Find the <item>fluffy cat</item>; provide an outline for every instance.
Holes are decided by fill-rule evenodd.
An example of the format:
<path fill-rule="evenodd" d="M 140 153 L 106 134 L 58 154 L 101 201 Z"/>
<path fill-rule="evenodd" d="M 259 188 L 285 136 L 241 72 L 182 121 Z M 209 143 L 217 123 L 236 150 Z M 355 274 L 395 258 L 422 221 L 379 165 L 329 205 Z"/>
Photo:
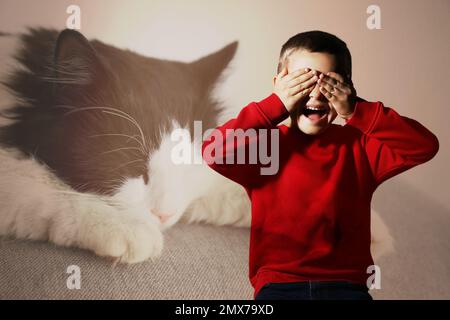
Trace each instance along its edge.
<path fill-rule="evenodd" d="M 172 131 L 185 131 L 193 158 L 199 154 L 201 141 L 194 138 L 194 121 L 201 121 L 203 130 L 216 127 L 224 108 L 211 94 L 221 74 L 233 58 L 237 48 L 235 41 L 214 53 L 190 63 L 184 63 L 145 57 L 129 51 L 119 49 L 96 40 L 89 41 L 77 31 L 69 30 L 30 29 L 20 36 L 22 47 L 15 56 L 20 65 L 3 83 L 15 96 L 15 104 L 1 113 L 11 122 L 0 127 L 0 178 L 0 235 L 40 240 L 48 240 L 59 245 L 80 247 L 124 263 L 134 263 L 158 257 L 163 249 L 163 231 L 180 220 L 216 224 L 249 227 L 251 222 L 250 203 L 244 189 L 207 167 L 206 163 L 175 165 L 170 157 L 176 143 L 171 137 Z M 392 240 L 380 218 L 372 212 L 372 250 L 375 258 L 392 249 Z"/>

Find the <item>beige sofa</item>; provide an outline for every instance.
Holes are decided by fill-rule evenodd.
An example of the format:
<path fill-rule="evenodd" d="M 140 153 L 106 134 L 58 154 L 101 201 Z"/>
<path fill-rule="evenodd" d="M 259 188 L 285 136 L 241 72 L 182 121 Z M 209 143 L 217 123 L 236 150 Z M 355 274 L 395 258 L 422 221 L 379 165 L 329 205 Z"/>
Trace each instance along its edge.
<path fill-rule="evenodd" d="M 186 224 L 181 222 L 165 232 L 165 245 L 162 256 L 156 260 L 133 265 L 115 265 L 84 250 L 58 247 L 48 243 L 6 239 L 0 240 L 0 299 L 252 299 L 253 290 L 248 279 L 248 260 L 249 228 L 219 227 L 202 224 Z M 376 262 L 381 268 L 381 289 L 370 291 L 375 299 L 450 299 L 450 225 L 449 212 L 409 187 L 398 177 L 381 185 L 373 198 L 373 207 L 379 212 L 395 239 L 396 252 L 383 257 Z M 81 289 L 68 289 L 66 283 L 69 276 L 66 269 L 73 264 L 79 266 L 81 273 Z"/>

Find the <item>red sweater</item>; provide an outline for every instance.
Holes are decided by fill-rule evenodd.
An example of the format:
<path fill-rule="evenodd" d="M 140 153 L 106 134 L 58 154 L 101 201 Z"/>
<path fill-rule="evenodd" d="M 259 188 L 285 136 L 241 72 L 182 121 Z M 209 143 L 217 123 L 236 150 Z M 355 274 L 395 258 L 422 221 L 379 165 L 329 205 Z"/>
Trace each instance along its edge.
<path fill-rule="evenodd" d="M 249 256 L 249 277 L 254 290 L 254 297 L 267 282 L 295 282 L 311 280 L 336 281 L 341 280 L 365 284 L 368 277 L 367 268 L 374 264 L 370 250 L 371 239 L 370 220 L 372 194 L 383 181 L 434 157 L 440 147 L 436 136 L 415 120 L 400 115 L 380 102 L 368 102 L 358 98 L 353 116 L 344 126 L 333 124 L 320 135 L 307 135 L 297 129 L 278 124 L 290 115 L 277 95 L 273 93 L 260 102 L 252 102 L 241 110 L 237 117 L 216 128 L 226 137 L 226 129 L 272 128 L 279 131 L 279 169 L 275 175 L 261 175 L 260 168 L 268 165 L 247 162 L 243 164 L 209 163 L 214 158 L 223 158 L 234 153 L 237 148 L 244 148 L 248 151 L 261 135 L 251 141 L 228 143 L 209 137 L 204 141 L 202 148 L 203 157 L 210 167 L 224 176 L 242 185 L 246 190 L 252 204 L 252 217 Z M 207 148 L 216 152 L 205 152 Z"/>

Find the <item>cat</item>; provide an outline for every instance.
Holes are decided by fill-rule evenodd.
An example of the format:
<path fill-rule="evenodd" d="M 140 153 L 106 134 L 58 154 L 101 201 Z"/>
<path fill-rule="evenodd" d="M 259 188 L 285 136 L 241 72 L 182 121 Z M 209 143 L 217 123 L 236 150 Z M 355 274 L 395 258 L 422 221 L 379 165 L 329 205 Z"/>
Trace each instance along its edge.
<path fill-rule="evenodd" d="M 177 165 L 171 161 L 172 150 L 178 142 L 171 139 L 173 132 L 185 132 L 193 158 L 203 142 L 194 137 L 194 121 L 201 121 L 203 130 L 215 128 L 226 109 L 223 104 L 212 97 L 212 92 L 219 82 L 221 75 L 235 55 L 238 44 L 237 40 L 211 54 L 189 63 L 150 58 L 94 40 L 89 41 L 80 32 L 68 29 L 60 31 L 42 28 L 31 28 L 20 35 L 21 47 L 15 56 L 19 65 L 3 83 L 15 96 L 15 104 L 0 112 L 10 122 L 0 127 L 0 204 L 0 235 L 37 240 L 47 240 L 62 246 L 73 246 L 90 250 L 99 256 L 111 258 L 118 262 L 135 263 L 160 257 L 164 244 L 162 232 L 179 221 L 250 227 L 251 219 L 250 203 L 244 188 L 210 169 L 205 162 Z M 392 239 L 381 219 L 373 212 L 372 243 L 374 256 L 391 251 Z"/>

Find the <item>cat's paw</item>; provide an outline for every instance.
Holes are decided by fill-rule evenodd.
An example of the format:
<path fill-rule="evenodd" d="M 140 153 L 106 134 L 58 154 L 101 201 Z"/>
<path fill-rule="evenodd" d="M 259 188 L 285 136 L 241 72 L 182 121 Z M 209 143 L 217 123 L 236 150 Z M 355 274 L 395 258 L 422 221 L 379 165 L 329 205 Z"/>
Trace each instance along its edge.
<path fill-rule="evenodd" d="M 136 263 L 151 259 L 157 258 L 161 255 L 163 247 L 163 237 L 161 231 L 155 226 L 154 228 L 144 224 L 134 224 L 124 226 L 107 241 L 100 246 L 96 248 L 95 253 L 101 256 L 110 257 L 121 263 Z"/>
<path fill-rule="evenodd" d="M 93 251 L 99 256 L 111 258 L 115 261 L 123 263 L 136 263 L 151 259 L 157 258 L 161 255 L 163 247 L 163 236 L 158 223 L 146 218 L 140 217 L 130 217 L 124 212 L 121 217 L 105 217 L 105 221 L 91 226 L 89 234 L 87 234 L 82 246 Z"/>

